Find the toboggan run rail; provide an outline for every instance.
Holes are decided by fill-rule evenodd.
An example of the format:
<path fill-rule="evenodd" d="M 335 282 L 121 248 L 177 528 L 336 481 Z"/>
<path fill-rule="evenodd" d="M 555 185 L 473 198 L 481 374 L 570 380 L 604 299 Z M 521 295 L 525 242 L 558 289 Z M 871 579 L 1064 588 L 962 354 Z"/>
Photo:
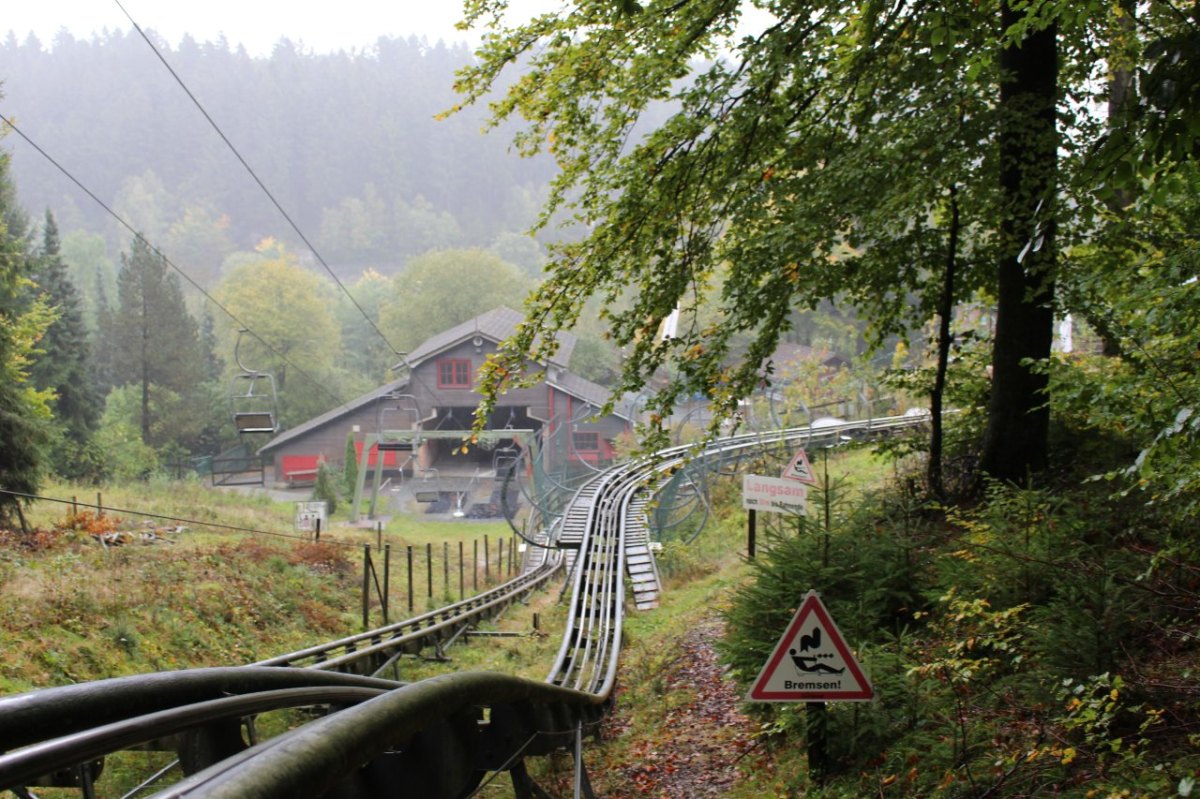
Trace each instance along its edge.
<path fill-rule="evenodd" d="M 0 778 L 0 788 L 33 797 L 25 785 L 74 784 L 91 796 L 91 780 L 105 754 L 146 744 L 176 750 L 185 777 L 153 797 L 344 797 L 417 796 L 432 799 L 470 796 L 491 775 L 508 771 L 518 798 L 549 796 L 526 773 L 525 759 L 565 750 L 575 754 L 575 796 L 592 796 L 581 757 L 583 739 L 594 732 L 610 704 L 617 676 L 625 595 L 626 548 L 634 546 L 642 559 L 646 502 L 682 468 L 721 470 L 742 458 L 801 445 L 822 446 L 852 438 L 883 435 L 924 422 L 928 417 L 890 417 L 818 428 L 808 427 L 727 437 L 700 447 L 679 446 L 603 471 L 576 491 L 548 544 L 551 554 L 539 566 L 487 592 L 405 621 L 246 666 L 162 672 L 46 689 L 0 698 Z M 441 645 L 561 574 L 565 565 L 570 593 L 569 613 L 555 664 L 544 682 L 487 672 L 458 672 L 408 684 L 379 677 L 401 656 Z M 244 740 L 256 714 L 297 706 L 318 709 L 309 723 L 264 741 Z"/>

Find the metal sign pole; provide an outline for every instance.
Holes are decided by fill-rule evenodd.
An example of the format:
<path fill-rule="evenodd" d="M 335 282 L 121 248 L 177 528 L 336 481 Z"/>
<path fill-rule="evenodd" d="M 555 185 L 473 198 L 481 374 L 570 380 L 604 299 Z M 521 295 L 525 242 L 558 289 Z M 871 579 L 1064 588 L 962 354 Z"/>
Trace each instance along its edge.
<path fill-rule="evenodd" d="M 806 707 L 806 722 L 807 756 L 810 780 L 818 787 L 824 787 L 828 770 L 827 732 L 827 710 L 825 702 L 807 702 Z"/>
<path fill-rule="evenodd" d="M 756 516 L 756 510 L 752 508 L 748 510 L 748 525 L 747 529 L 748 543 L 748 559 L 752 561 L 756 558 L 756 535 L 757 531 Z"/>

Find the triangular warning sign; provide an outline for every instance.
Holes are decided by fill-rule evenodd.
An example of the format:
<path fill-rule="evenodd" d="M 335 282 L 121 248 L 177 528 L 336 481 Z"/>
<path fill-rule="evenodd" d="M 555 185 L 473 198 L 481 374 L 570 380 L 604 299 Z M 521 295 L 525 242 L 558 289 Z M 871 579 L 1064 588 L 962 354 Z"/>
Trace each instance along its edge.
<path fill-rule="evenodd" d="M 781 478 L 794 480 L 811 485 L 816 485 L 817 481 L 814 475 L 809 461 L 803 448 L 799 448 L 796 453 L 788 465 L 784 469 L 781 475 Z"/>
<path fill-rule="evenodd" d="M 811 590 L 805 596 L 793 619 L 747 694 L 748 701 L 777 702 L 802 701 L 818 702 L 871 700 L 874 695 L 873 689 L 817 594 Z"/>

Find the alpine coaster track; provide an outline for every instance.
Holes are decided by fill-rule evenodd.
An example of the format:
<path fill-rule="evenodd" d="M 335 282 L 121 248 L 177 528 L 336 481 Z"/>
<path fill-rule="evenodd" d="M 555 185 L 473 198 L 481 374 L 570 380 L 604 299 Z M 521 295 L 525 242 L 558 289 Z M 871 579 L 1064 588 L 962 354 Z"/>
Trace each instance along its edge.
<path fill-rule="evenodd" d="M 528 568 L 517 577 L 489 591 L 414 618 L 251 665 L 154 673 L 38 690 L 0 699 L 0 787 L 20 797 L 34 797 L 30 785 L 74 785 L 88 798 L 105 754 L 131 748 L 174 749 L 185 776 L 153 797 L 334 797 L 350 799 L 403 796 L 449 799 L 471 796 L 489 778 L 508 771 L 518 799 L 550 796 L 526 772 L 525 759 L 564 750 L 575 753 L 575 796 L 593 796 L 581 758 L 584 740 L 595 733 L 612 700 L 617 676 L 628 572 L 633 604 L 641 609 L 656 606 L 660 587 L 649 544 L 648 502 L 682 470 L 697 467 L 723 474 L 727 465 L 769 450 L 835 444 L 844 439 L 883 435 L 924 422 L 928 418 L 911 416 L 730 436 L 699 447 L 679 445 L 599 473 L 576 491 L 546 541 L 547 557 L 527 558 Z M 456 672 L 412 683 L 382 678 L 401 656 L 432 646 L 437 650 L 474 625 L 565 572 L 571 595 L 559 654 L 544 683 L 492 672 Z M 314 708 L 308 722 L 268 740 L 255 740 L 253 717 L 267 711 L 300 707 Z M 125 796 L 142 795 L 156 776 Z"/>

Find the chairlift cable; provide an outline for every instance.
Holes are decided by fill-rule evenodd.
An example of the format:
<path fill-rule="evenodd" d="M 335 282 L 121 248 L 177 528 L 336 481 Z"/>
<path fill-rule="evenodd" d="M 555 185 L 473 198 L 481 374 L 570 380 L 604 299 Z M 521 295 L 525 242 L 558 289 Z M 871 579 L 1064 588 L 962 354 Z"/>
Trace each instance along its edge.
<path fill-rule="evenodd" d="M 227 531 L 255 535 L 262 535 L 304 542 L 312 542 L 312 537 L 270 531 L 199 520 L 189 519 L 106 505 L 102 506 L 83 502 L 20 492 L 8 489 L 0 488 L 0 493 L 23 499 L 50 502 L 100 510 L 189 525 L 200 527 L 214 528 Z M 360 543 L 325 539 L 327 544 L 341 547 L 360 548 Z"/>
<path fill-rule="evenodd" d="M 313 244 L 228 137 L 176 71 L 170 64 L 119 0 L 113 1 L 130 22 L 133 27 L 225 144 L 245 169 L 287 223 L 329 275 L 337 286 L 348 298 L 378 336 L 394 355 L 403 356 L 401 352 L 395 348 L 378 326 L 339 278 Z"/>
<path fill-rule="evenodd" d="M 122 227 L 144 243 L 149 249 L 207 300 L 224 313 L 234 322 L 244 328 L 272 354 L 300 375 L 310 381 L 340 406 L 346 406 L 346 402 L 322 382 L 297 365 L 272 346 L 231 311 L 214 298 L 209 292 L 169 258 L 70 171 L 33 140 L 9 117 L 0 112 L 0 120 L 98 205 Z"/>

